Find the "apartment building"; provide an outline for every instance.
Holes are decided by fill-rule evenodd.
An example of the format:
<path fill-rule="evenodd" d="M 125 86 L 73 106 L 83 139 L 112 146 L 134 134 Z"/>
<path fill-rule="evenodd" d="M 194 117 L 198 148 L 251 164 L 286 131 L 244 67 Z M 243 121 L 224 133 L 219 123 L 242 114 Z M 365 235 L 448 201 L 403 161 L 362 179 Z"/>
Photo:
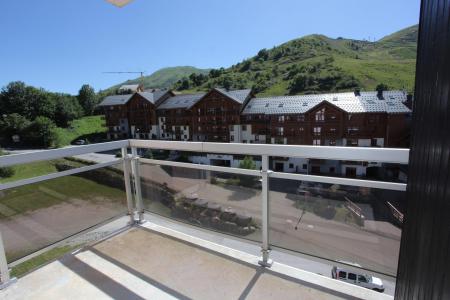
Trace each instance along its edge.
<path fill-rule="evenodd" d="M 176 95 L 167 99 L 157 108 L 157 112 L 159 132 L 159 139 L 168 140 L 188 141 L 192 141 L 193 137 L 192 122 L 192 108 L 206 93 L 198 93 L 196 94 L 192 94 Z"/>
<path fill-rule="evenodd" d="M 253 98 L 248 102 L 241 115 L 241 129 L 244 143 L 300 144 L 313 145 L 339 146 L 382 147 L 407 147 L 409 132 L 409 121 L 411 110 L 406 106 L 407 96 L 403 91 L 388 91 L 381 94 L 374 92 L 321 94 L 317 95 L 287 96 L 263 98 Z M 273 166 L 275 170 L 318 174 L 322 173 L 333 174 L 345 174 L 351 177 L 367 175 L 367 168 L 380 166 L 376 163 L 360 162 L 313 161 L 306 159 L 292 159 L 287 160 L 280 158 L 274 160 Z"/>
<path fill-rule="evenodd" d="M 98 106 L 102 108 L 105 115 L 106 125 L 108 129 L 107 136 L 108 139 L 121 139 L 129 137 L 147 139 L 159 139 L 159 130 L 156 112 L 156 107 L 160 105 L 163 101 L 170 97 L 174 96 L 173 92 L 169 91 L 151 90 L 152 91 L 138 92 L 132 94 L 114 95 L 106 97 Z"/>
<path fill-rule="evenodd" d="M 326 94 L 270 97 L 263 98 L 255 97 L 250 89 L 229 91 L 215 87 L 206 93 L 176 95 L 169 91 L 138 92 L 131 95 L 108 96 L 100 105 L 105 108 L 106 123 L 109 129 L 108 137 L 116 139 L 129 137 L 147 139 L 241 143 L 282 144 L 330 146 L 389 147 L 408 147 L 411 110 L 407 106 L 408 98 L 404 91 L 330 93 Z M 314 174 L 345 175 L 351 177 L 364 176 L 374 174 L 381 165 L 374 162 L 364 162 L 313 160 L 306 158 L 292 158 L 274 157 L 271 163 L 274 170 L 278 171 Z M 229 166 L 237 166 L 243 158 L 230 155 L 204 154 L 189 158 L 196 163 Z"/>
<path fill-rule="evenodd" d="M 218 88 L 214 88 L 206 94 L 196 103 L 191 107 L 192 117 L 193 140 L 197 141 L 220 142 L 240 142 L 241 139 L 239 133 L 240 115 L 247 102 L 253 97 L 251 89 L 237 90 L 227 90 Z"/>

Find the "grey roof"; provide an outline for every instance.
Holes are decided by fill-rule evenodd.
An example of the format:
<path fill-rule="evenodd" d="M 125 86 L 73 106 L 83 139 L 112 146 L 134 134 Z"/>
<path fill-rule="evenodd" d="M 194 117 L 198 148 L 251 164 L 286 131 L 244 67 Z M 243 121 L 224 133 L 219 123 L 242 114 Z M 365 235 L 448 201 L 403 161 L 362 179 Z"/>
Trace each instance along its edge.
<path fill-rule="evenodd" d="M 127 94 L 125 95 L 114 95 L 105 97 L 103 100 L 98 106 L 102 106 L 121 105 L 126 104 L 128 101 L 133 95 L 134 94 Z"/>
<path fill-rule="evenodd" d="M 300 114 L 305 113 L 316 106 L 325 101 L 349 113 L 381 112 L 392 113 L 408 113 L 412 111 L 403 104 L 407 99 L 406 93 L 402 91 L 387 91 L 383 92 L 384 100 L 378 99 L 377 92 L 361 92 L 361 96 L 355 96 L 353 92 L 328 94 L 305 95 L 293 96 L 285 96 L 262 98 L 254 98 L 249 101 L 242 113 L 245 114 Z"/>
<path fill-rule="evenodd" d="M 167 99 L 160 105 L 159 105 L 157 109 L 168 109 L 185 108 L 189 108 L 191 107 L 201 99 L 205 94 L 206 93 L 199 93 L 197 94 L 186 94 L 178 95 L 171 97 Z"/>
<path fill-rule="evenodd" d="M 165 94 L 169 91 L 165 91 L 157 90 L 159 91 L 149 92 L 139 92 L 137 93 L 150 102 L 154 104 Z"/>
<path fill-rule="evenodd" d="M 137 91 L 139 87 L 139 84 L 131 84 L 127 85 L 123 85 L 119 87 L 119 90 L 126 90 Z"/>
<path fill-rule="evenodd" d="M 226 95 L 236 101 L 242 104 L 243 104 L 250 94 L 251 93 L 251 89 L 233 90 L 227 90 L 219 88 L 216 88 L 214 89 Z"/>

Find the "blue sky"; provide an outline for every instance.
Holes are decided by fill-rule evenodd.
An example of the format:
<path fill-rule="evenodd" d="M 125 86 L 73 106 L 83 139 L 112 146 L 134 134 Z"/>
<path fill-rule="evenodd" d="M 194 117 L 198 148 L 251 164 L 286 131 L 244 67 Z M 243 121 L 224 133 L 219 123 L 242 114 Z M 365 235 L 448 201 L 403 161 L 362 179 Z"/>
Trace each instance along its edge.
<path fill-rule="evenodd" d="M 83 83 L 91 84 L 96 90 L 108 87 L 131 77 L 126 75 L 101 74 L 105 71 L 145 71 L 147 75 L 163 67 L 185 65 L 207 68 L 227 67 L 255 54 L 260 48 L 268 48 L 308 34 L 319 33 L 332 37 L 340 36 L 358 39 L 377 39 L 408 26 L 419 23 L 419 0 L 232 0 L 135 0 L 123 8 L 117 8 L 103 0 L 0 0 L 0 7 L 0 88 L 15 79 L 53 91 L 76 93 Z"/>

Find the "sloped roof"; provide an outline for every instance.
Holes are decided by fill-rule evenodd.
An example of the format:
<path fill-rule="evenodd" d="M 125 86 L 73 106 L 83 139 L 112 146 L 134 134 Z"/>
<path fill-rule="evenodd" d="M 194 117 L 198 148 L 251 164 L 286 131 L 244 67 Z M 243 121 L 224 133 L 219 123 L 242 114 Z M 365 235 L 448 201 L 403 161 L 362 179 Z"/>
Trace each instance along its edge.
<path fill-rule="evenodd" d="M 380 100 L 377 96 L 377 92 L 361 92 L 361 96 L 355 96 L 353 92 L 343 93 L 309 95 L 287 96 L 260 98 L 254 98 L 249 101 L 242 113 L 245 114 L 301 114 L 306 112 L 323 102 L 327 102 L 349 113 L 383 112 L 390 113 L 408 113 L 412 111 L 403 104 L 407 99 L 405 91 L 387 91 L 383 93 L 384 99 Z"/>
<path fill-rule="evenodd" d="M 220 88 L 215 88 L 215 90 L 216 90 L 223 94 L 240 103 L 243 104 L 250 94 L 251 93 L 251 89 L 233 90 L 227 90 Z"/>
<path fill-rule="evenodd" d="M 171 97 L 167 99 L 160 105 L 159 105 L 157 109 L 168 109 L 185 108 L 189 108 L 191 107 L 201 99 L 205 94 L 206 93 L 198 93 L 196 94 L 186 94 L 178 95 Z"/>
<path fill-rule="evenodd" d="M 157 90 L 158 91 L 148 92 L 139 92 L 137 93 L 145 99 L 153 104 L 157 104 L 156 103 L 162 96 L 168 92 L 169 91 L 165 91 Z"/>
<path fill-rule="evenodd" d="M 105 97 L 102 102 L 97 105 L 99 106 L 105 106 L 118 105 L 122 105 L 126 104 L 133 95 L 134 94 L 128 94 L 124 95 L 114 95 Z"/>

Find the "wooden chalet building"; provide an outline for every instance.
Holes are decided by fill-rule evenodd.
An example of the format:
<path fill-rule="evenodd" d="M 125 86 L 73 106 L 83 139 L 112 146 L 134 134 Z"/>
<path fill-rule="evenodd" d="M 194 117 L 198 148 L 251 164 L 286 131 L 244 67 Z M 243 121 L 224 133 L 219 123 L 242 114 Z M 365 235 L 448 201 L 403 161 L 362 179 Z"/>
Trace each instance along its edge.
<path fill-rule="evenodd" d="M 199 93 L 197 94 L 190 94 L 176 95 L 167 99 L 157 108 L 157 112 L 159 131 L 159 138 L 165 140 L 192 141 L 193 137 L 192 124 L 192 108 L 206 93 Z"/>
<path fill-rule="evenodd" d="M 240 142 L 239 132 L 240 116 L 242 110 L 253 95 L 251 89 L 239 90 L 229 90 L 214 88 L 205 95 L 196 103 L 191 107 L 192 117 L 193 139 L 196 141 L 221 142 Z"/>
<path fill-rule="evenodd" d="M 158 126 L 156 112 L 156 107 L 166 99 L 174 95 L 171 91 L 165 91 L 153 90 L 155 91 L 138 92 L 131 94 L 107 96 L 98 106 L 102 108 L 105 115 L 106 125 L 108 129 L 107 135 L 108 139 L 138 138 L 149 139 L 155 139 L 159 138 Z"/>
<path fill-rule="evenodd" d="M 115 139 L 130 137 L 134 138 L 191 141 L 244 143 L 270 143 L 327 146 L 394 147 L 408 147 L 411 110 L 407 107 L 408 99 L 404 91 L 386 91 L 381 94 L 375 92 L 343 93 L 255 98 L 251 90 L 227 90 L 215 88 L 206 93 L 176 95 L 170 91 L 161 91 L 139 92 L 133 94 L 109 96 L 100 104 L 104 109 L 108 131 L 108 138 Z M 345 174 L 349 176 L 364 176 L 380 164 L 368 162 L 347 162 L 311 160 L 306 158 L 288 158 L 276 157 L 272 159 L 272 168 L 278 171 L 319 174 Z M 212 154 L 191 157 L 192 162 L 237 167 L 241 158 L 233 155 L 224 156 Z"/>

